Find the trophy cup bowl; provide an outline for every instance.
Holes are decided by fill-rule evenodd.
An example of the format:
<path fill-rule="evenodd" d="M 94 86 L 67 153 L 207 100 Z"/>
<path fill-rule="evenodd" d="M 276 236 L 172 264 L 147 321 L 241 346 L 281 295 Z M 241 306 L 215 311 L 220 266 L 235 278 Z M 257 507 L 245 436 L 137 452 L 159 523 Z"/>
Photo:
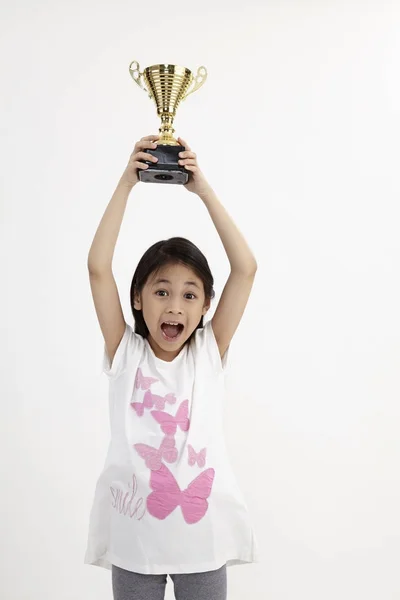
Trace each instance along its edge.
<path fill-rule="evenodd" d="M 173 124 L 177 109 L 181 101 L 185 100 L 189 95 L 200 88 L 207 78 L 207 69 L 203 66 L 199 67 L 196 76 L 186 67 L 169 64 L 159 64 L 146 67 L 141 73 L 138 61 L 132 61 L 129 67 L 129 71 L 133 79 L 148 95 L 156 104 L 158 114 L 161 120 L 161 125 L 159 129 L 160 136 L 156 149 L 146 149 L 147 153 L 157 157 L 158 163 L 147 161 L 148 169 L 139 169 L 139 180 L 143 182 L 179 184 L 184 184 L 188 181 L 189 173 L 185 168 L 178 164 L 179 153 L 185 150 L 173 136 L 175 131 Z"/>

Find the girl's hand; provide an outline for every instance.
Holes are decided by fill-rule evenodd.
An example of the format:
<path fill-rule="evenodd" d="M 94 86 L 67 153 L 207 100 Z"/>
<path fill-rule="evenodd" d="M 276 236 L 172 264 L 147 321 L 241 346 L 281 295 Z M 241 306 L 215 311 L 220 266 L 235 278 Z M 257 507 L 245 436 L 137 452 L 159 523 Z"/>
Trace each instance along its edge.
<path fill-rule="evenodd" d="M 128 185 L 134 185 L 139 182 L 138 169 L 146 169 L 149 167 L 142 160 L 157 162 L 158 159 L 154 157 L 150 154 L 145 152 L 146 149 L 154 149 L 158 146 L 155 142 L 159 139 L 160 135 L 150 135 L 145 137 L 136 143 L 133 151 L 131 155 L 127 166 L 121 178 L 122 182 Z"/>
<path fill-rule="evenodd" d="M 210 186 L 204 176 L 197 163 L 197 157 L 195 153 L 191 151 L 191 150 L 187 143 L 182 138 L 178 137 L 178 141 L 186 150 L 180 153 L 178 163 L 186 168 L 190 172 L 188 182 L 184 186 L 187 190 L 200 196 L 203 193 L 210 189 Z"/>

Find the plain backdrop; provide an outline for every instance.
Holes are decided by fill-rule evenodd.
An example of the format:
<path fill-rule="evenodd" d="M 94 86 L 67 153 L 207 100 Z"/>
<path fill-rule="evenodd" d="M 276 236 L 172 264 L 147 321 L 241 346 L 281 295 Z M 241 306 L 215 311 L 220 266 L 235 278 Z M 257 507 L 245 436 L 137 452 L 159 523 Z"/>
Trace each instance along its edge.
<path fill-rule="evenodd" d="M 259 266 L 249 303 L 231 345 L 225 409 L 226 439 L 235 471 L 246 498 L 260 546 L 261 562 L 228 569 L 229 600 L 396 600 L 400 599 L 399 438 L 400 415 L 399 152 L 400 120 L 400 6 L 398 2 L 340 0 L 152 2 L 73 0 L 48 2 L 23 0 L 1 4 L 1 360 L 1 598 L 5 600 L 105 600 L 111 598 L 111 571 L 83 564 L 89 518 L 96 482 L 104 463 L 109 438 L 107 377 L 101 373 L 103 342 L 90 291 L 86 260 L 93 236 L 138 138 L 159 131 L 155 105 L 132 80 L 127 67 L 136 58 L 142 68 L 155 63 L 178 63 L 195 71 L 203 64 L 209 69 L 206 84 L 178 107 L 175 128 L 197 154 L 200 166 L 248 242 Z M 134 326 L 129 303 L 129 285 L 139 257 L 154 242 L 179 234 L 192 240 L 206 254 L 215 279 L 216 296 L 207 319 L 212 317 L 230 269 L 222 243 L 202 201 L 181 187 L 139 184 L 130 195 L 114 257 L 113 268 L 127 322 Z M 168 582 L 167 599 L 172 599 L 172 582 Z"/>

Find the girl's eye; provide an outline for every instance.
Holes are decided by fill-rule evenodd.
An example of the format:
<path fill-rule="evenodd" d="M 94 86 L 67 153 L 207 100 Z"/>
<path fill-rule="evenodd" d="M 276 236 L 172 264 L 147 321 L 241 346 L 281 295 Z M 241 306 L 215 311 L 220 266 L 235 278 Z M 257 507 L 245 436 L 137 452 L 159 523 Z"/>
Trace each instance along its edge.
<path fill-rule="evenodd" d="M 187 293 L 186 295 L 194 296 L 193 297 L 194 300 L 197 297 L 192 293 Z M 154 293 L 158 294 L 160 292 L 165 292 L 166 294 L 166 291 L 164 290 L 159 290 Z M 162 297 L 164 297 L 163 295 Z M 192 299 L 191 297 L 190 299 Z"/>

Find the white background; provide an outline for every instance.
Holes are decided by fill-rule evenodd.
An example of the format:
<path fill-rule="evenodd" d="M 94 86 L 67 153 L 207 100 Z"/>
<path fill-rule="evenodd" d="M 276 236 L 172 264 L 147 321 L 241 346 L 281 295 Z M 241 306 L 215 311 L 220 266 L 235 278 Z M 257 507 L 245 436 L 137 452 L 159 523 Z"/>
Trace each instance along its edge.
<path fill-rule="evenodd" d="M 396 600 L 400 599 L 399 438 L 400 415 L 399 152 L 400 120 L 400 5 L 393 1 L 348 1 L 146 2 L 76 0 L 51 2 L 22 0 L 1 5 L 1 397 L 1 598 L 5 600 L 105 600 L 111 598 L 111 571 L 83 564 L 90 507 L 108 444 L 108 381 L 101 373 L 103 341 L 92 301 L 87 270 L 87 256 L 94 233 L 138 138 L 158 131 L 156 107 L 130 78 L 128 66 L 136 58 L 142 68 L 161 61 L 184 65 L 195 71 L 203 63 L 210 73 L 204 86 L 177 109 L 176 130 L 197 152 L 199 164 L 254 252 L 259 267 L 250 300 L 231 345 L 225 432 L 235 471 L 248 503 L 260 545 L 261 563 L 229 568 L 229 600 Z M 212 316 L 229 272 L 229 264 L 217 232 L 201 199 L 181 187 L 139 184 L 131 193 L 112 264 L 126 319 L 133 326 L 129 300 L 130 281 L 139 258 L 153 242 L 179 234 L 192 240 L 206 254 L 215 278 L 216 297 L 208 317 Z"/>

